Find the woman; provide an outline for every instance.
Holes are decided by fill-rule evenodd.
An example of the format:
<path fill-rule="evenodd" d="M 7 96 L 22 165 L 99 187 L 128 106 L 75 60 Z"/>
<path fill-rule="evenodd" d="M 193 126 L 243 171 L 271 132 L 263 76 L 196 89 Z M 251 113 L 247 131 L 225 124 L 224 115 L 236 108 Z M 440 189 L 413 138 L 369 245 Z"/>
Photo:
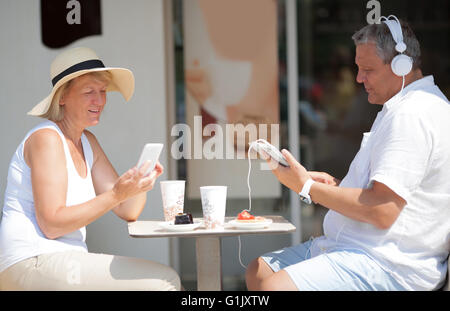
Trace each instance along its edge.
<path fill-rule="evenodd" d="M 139 168 L 134 167 L 119 177 L 93 134 L 85 129 L 98 123 L 106 102 L 106 92 L 118 90 L 128 102 L 134 90 L 134 77 L 130 70 L 119 68 L 106 68 L 93 51 L 86 48 L 76 48 L 64 52 L 55 59 L 51 66 L 53 89 L 50 95 L 31 110 L 29 114 L 49 119 L 30 131 L 19 146 L 10 163 L 3 216 L 0 228 L 0 289 L 12 290 L 180 290 L 179 276 L 169 267 L 147 260 L 100 254 L 88 253 L 85 241 L 85 226 L 111 210 L 119 217 L 127 221 L 135 221 L 145 206 L 146 192 L 152 189 L 157 178 L 164 170 L 159 162 L 149 175 L 143 176 L 150 163 L 146 163 Z"/>

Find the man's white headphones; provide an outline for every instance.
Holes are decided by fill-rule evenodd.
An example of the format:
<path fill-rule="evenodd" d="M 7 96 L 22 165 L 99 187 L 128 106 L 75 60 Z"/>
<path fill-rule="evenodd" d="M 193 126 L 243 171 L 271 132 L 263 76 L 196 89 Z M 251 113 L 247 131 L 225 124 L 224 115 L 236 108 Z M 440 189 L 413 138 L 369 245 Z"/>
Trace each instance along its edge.
<path fill-rule="evenodd" d="M 391 67 L 394 74 L 401 77 L 405 76 L 412 70 L 413 62 L 412 58 L 403 53 L 407 48 L 406 44 L 403 41 L 403 35 L 401 25 L 397 17 L 393 15 L 389 15 L 387 18 L 382 16 L 379 21 L 383 21 L 388 27 L 396 44 L 395 49 L 400 54 L 394 57 L 391 63 Z M 391 17 L 395 20 L 390 19 Z"/>

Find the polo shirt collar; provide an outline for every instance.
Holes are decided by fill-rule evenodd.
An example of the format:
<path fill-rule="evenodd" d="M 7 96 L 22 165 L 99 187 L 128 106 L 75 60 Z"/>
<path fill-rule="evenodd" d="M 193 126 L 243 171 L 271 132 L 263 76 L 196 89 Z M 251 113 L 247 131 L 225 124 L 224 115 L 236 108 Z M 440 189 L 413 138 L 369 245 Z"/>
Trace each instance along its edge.
<path fill-rule="evenodd" d="M 428 88 L 426 87 L 434 86 L 434 77 L 431 75 L 424 77 L 413 82 L 406 86 L 400 94 L 400 92 L 395 95 L 387 101 L 385 102 L 383 106 L 383 110 L 388 110 L 395 106 L 396 104 L 400 102 L 401 98 L 405 96 L 408 92 L 419 89 Z"/>

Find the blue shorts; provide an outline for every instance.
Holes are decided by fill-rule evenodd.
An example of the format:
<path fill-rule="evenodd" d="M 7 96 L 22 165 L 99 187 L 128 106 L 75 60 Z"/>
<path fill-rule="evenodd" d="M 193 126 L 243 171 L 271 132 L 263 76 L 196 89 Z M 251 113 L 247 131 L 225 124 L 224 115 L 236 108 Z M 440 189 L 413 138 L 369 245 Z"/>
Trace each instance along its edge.
<path fill-rule="evenodd" d="M 262 255 L 261 258 L 276 272 L 282 269 L 286 271 L 299 290 L 306 291 L 315 291 L 319 290 L 328 291 L 356 291 L 360 290 L 364 291 L 375 290 L 406 290 L 395 279 L 376 262 L 364 252 L 360 250 L 352 248 L 335 248 L 321 252 L 311 251 L 313 239 L 293 247 L 289 247 Z"/>

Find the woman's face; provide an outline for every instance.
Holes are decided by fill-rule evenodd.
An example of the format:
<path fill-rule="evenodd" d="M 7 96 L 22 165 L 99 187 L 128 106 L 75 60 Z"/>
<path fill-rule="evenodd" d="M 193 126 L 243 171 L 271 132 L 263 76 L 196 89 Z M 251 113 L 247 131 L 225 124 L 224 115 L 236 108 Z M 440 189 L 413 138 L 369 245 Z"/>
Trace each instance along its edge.
<path fill-rule="evenodd" d="M 87 74 L 74 79 L 66 92 L 60 102 L 60 105 L 64 105 L 64 119 L 76 124 L 79 126 L 84 128 L 98 124 L 101 114 L 106 103 L 106 92 L 107 84 L 91 75 Z"/>

